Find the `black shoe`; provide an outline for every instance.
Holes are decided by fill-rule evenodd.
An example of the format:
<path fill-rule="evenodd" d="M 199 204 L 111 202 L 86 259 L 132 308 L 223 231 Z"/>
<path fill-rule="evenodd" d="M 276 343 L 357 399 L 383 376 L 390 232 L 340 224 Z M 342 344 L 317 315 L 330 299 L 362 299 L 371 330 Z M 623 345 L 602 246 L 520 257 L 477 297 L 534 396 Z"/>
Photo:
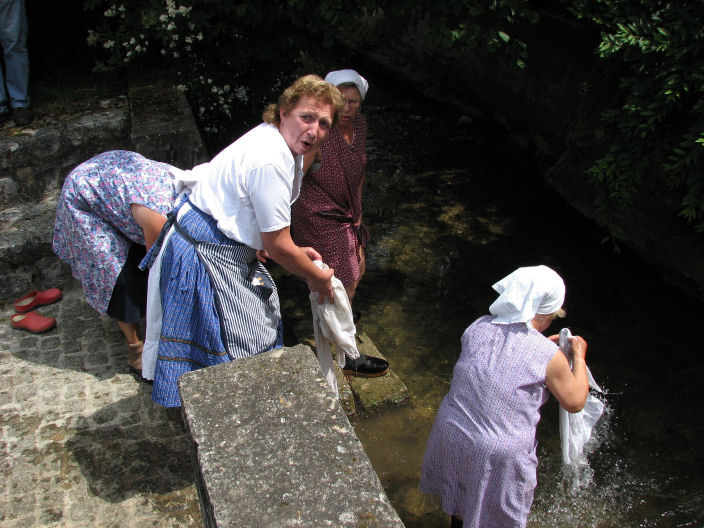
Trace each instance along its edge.
<path fill-rule="evenodd" d="M 346 358 L 346 362 L 344 367 L 342 370 L 344 374 L 349 375 L 363 377 L 379 377 L 385 375 L 389 369 L 389 363 L 383 359 L 375 357 L 368 356 L 361 354 L 359 359 L 354 359 Z"/>
<path fill-rule="evenodd" d="M 13 109 L 12 116 L 16 126 L 25 126 L 32 122 L 34 118 L 33 114 L 30 108 L 26 107 L 21 107 Z"/>
<path fill-rule="evenodd" d="M 6 111 L 0 112 L 0 124 L 1 124 L 7 121 L 11 118 L 11 112 L 8 110 L 4 110 Z"/>

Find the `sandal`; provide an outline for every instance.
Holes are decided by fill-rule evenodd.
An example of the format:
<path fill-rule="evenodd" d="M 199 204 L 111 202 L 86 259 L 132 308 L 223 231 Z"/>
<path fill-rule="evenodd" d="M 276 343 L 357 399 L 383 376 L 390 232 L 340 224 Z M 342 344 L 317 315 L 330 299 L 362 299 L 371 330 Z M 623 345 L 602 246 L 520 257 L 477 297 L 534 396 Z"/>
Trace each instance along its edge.
<path fill-rule="evenodd" d="M 16 300 L 14 304 L 16 312 L 21 313 L 26 313 L 38 307 L 52 304 L 58 301 L 62 298 L 62 294 L 61 290 L 54 288 L 53 288 L 42 291 L 35 290 L 24 296 Z"/>
<path fill-rule="evenodd" d="M 30 312 L 28 313 L 16 313 L 11 316 L 11 327 L 37 334 L 46 332 L 56 326 L 56 319 L 43 316 L 35 312 Z"/>

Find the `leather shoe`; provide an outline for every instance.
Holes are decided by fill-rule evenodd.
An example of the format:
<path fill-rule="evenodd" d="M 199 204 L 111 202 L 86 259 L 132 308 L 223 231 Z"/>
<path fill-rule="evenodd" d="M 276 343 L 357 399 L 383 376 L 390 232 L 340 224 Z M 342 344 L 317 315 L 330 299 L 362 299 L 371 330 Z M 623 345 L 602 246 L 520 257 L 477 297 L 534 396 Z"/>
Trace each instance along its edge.
<path fill-rule="evenodd" d="M 363 377 L 379 377 L 385 375 L 389 370 L 389 363 L 383 359 L 362 354 L 360 354 L 360 359 L 354 359 L 346 358 L 346 362 L 344 367 L 342 370 L 345 375 L 349 375 Z"/>
<path fill-rule="evenodd" d="M 33 113 L 30 108 L 26 107 L 14 108 L 12 112 L 12 117 L 14 121 L 16 126 L 25 126 L 31 123 L 34 118 Z"/>
<path fill-rule="evenodd" d="M 1 124 L 11 119 L 11 113 L 9 110 L 5 110 L 5 111 L 0 112 L 0 124 Z"/>

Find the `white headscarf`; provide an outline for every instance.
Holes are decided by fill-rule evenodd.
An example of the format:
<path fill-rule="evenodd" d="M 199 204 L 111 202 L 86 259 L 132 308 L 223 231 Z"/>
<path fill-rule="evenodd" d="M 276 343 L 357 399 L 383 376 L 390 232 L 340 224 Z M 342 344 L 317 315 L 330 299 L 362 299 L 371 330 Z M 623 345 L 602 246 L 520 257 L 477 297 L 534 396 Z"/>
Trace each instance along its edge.
<path fill-rule="evenodd" d="M 561 277 L 552 269 L 543 265 L 536 266 L 519 268 L 492 286 L 500 295 L 489 308 L 490 313 L 496 316 L 492 322 L 499 324 L 509 324 L 519 322 L 530 322 L 536 314 L 552 314 L 561 308 L 565 298 L 565 285 Z"/>
<path fill-rule="evenodd" d="M 350 69 L 339 70 L 330 72 L 325 76 L 325 81 L 337 87 L 341 84 L 349 82 L 354 83 L 359 90 L 362 101 L 365 99 L 368 88 L 368 83 L 357 71 Z"/>

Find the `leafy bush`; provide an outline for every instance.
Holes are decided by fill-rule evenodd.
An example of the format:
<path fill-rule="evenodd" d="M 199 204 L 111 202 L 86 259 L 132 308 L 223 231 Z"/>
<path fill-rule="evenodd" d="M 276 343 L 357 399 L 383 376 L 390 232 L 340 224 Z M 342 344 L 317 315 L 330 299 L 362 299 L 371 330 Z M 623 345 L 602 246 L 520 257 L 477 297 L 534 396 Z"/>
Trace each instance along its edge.
<path fill-rule="evenodd" d="M 589 173 L 607 190 L 610 201 L 628 200 L 634 190 L 645 192 L 663 188 L 679 202 L 679 214 L 692 223 L 698 231 L 704 230 L 704 160 L 702 156 L 704 143 L 704 12 L 700 2 L 665 3 L 654 0 L 588 0 L 572 2 L 571 9 L 575 15 L 596 25 L 601 34 L 601 41 L 596 52 L 600 59 L 598 75 L 618 79 L 618 89 L 611 102 L 601 109 L 608 140 L 605 154 L 595 162 Z"/>
<path fill-rule="evenodd" d="M 520 85 L 530 76 L 531 52 L 523 37 L 548 10 L 596 29 L 601 37 L 594 50 L 594 60 L 587 84 L 613 87 L 608 97 L 589 98 L 574 86 L 577 114 L 570 117 L 577 124 L 569 141 L 594 153 L 590 174 L 604 192 L 606 206 L 627 205 L 634 192 L 663 191 L 675 210 L 699 231 L 704 230 L 704 97 L 704 13 L 699 2 L 687 0 L 668 4 L 653 0 L 418 0 L 277 0 L 272 2 L 204 0 L 197 2 L 164 0 L 85 0 L 86 8 L 103 10 L 103 23 L 90 32 L 88 41 L 106 51 L 106 60 L 98 67 L 113 67 L 146 59 L 174 66 L 206 131 L 216 135 L 223 116 L 242 121 L 242 131 L 252 125 L 244 116 L 256 115 L 299 71 L 306 58 L 322 48 L 335 48 L 341 58 L 339 67 L 346 67 L 347 47 L 362 47 L 369 41 L 404 51 L 411 61 L 420 54 L 457 58 L 501 72 L 504 82 Z M 600 129 L 606 132 L 597 146 L 592 144 Z"/>

